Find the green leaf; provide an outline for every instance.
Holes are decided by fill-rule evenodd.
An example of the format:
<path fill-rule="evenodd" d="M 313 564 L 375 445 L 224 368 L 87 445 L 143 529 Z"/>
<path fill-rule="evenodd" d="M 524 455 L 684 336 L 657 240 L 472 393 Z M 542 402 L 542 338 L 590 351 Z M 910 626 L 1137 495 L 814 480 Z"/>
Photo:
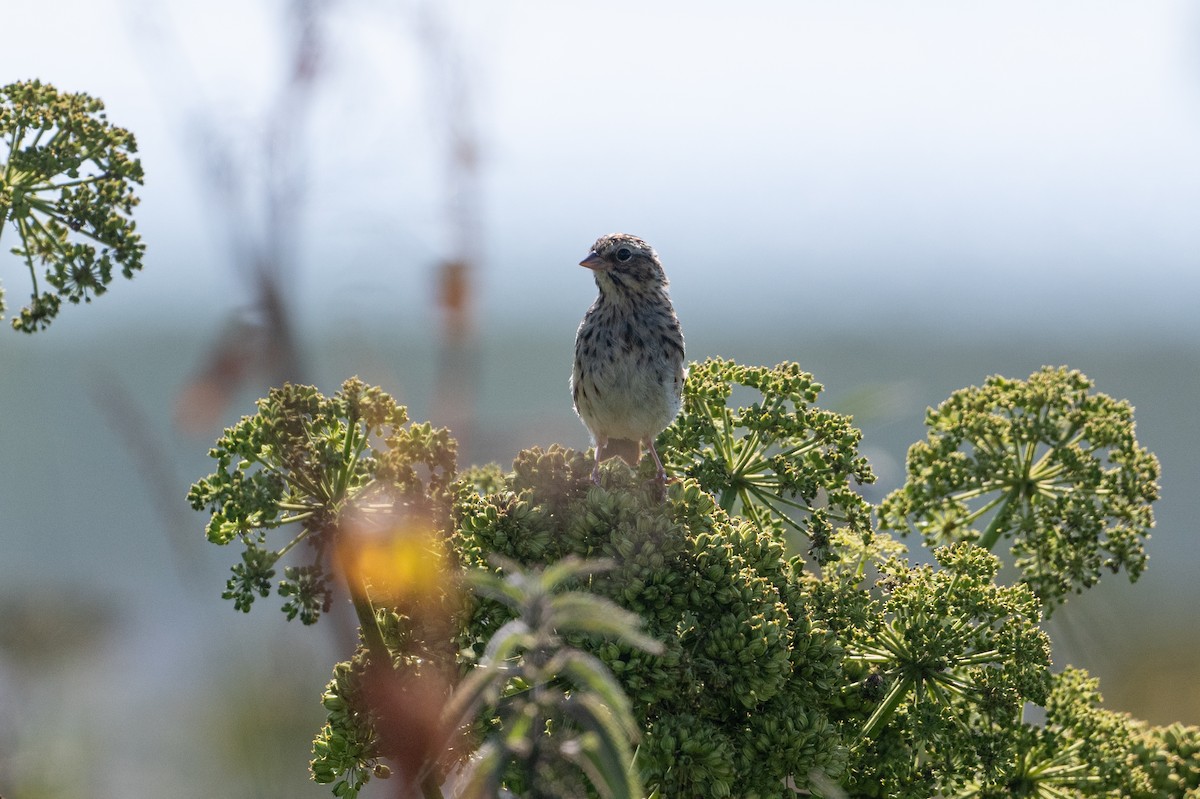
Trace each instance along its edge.
<path fill-rule="evenodd" d="M 629 740 L 636 739 L 640 732 L 632 716 L 629 700 L 620 685 L 600 660 L 591 654 L 578 650 L 563 650 L 553 658 L 547 669 L 578 688 L 581 695 L 594 696 L 608 709 L 612 720 L 619 728 L 620 735 Z"/>
<path fill-rule="evenodd" d="M 614 640 L 653 654 L 660 654 L 663 650 L 663 644 L 639 632 L 644 622 L 641 618 L 607 599 L 577 592 L 554 595 L 549 601 L 550 623 L 562 634 L 580 634 Z"/>
<path fill-rule="evenodd" d="M 469 777 L 461 793 L 461 799 L 494 799 L 498 796 L 501 776 L 505 763 L 503 752 L 495 742 L 485 742 L 471 759 Z"/>
<path fill-rule="evenodd" d="M 596 696 L 585 694 L 574 694 L 562 704 L 565 712 L 583 732 L 570 742 L 579 748 L 575 753 L 568 748 L 565 754 L 584 770 L 593 786 L 607 799 L 640 799 L 644 794 L 637 771 L 632 765 L 633 759 L 626 732 L 608 707 Z"/>

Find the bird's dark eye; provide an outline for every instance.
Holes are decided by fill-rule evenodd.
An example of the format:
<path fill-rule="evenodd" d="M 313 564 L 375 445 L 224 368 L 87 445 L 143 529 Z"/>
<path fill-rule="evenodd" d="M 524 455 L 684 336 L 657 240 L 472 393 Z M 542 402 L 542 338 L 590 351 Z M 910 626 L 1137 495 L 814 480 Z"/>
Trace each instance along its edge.
<path fill-rule="evenodd" d="M 629 261 L 632 256 L 632 251 L 624 247 L 619 249 L 616 253 L 616 257 L 618 261 L 624 262 Z"/>

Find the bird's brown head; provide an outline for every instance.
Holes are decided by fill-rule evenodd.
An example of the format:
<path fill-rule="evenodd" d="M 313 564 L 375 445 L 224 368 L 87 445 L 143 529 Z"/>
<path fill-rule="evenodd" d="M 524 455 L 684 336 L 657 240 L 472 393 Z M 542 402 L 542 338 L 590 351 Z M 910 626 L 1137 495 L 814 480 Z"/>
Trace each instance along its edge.
<path fill-rule="evenodd" d="M 596 241 L 587 257 L 581 261 L 579 265 L 592 269 L 601 292 L 639 293 L 666 288 L 667 280 L 657 254 L 651 246 L 641 239 L 631 235 L 618 233 L 603 236 Z"/>

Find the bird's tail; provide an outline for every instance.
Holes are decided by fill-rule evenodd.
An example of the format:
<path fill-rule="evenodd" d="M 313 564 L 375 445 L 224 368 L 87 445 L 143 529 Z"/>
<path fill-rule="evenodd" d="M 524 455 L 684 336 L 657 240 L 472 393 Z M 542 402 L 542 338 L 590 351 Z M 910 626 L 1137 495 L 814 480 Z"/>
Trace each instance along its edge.
<path fill-rule="evenodd" d="M 640 459 L 641 451 L 641 446 L 639 441 L 628 439 L 611 438 L 600 448 L 598 460 L 603 461 L 615 457 L 619 457 L 632 467 L 636 467 Z"/>

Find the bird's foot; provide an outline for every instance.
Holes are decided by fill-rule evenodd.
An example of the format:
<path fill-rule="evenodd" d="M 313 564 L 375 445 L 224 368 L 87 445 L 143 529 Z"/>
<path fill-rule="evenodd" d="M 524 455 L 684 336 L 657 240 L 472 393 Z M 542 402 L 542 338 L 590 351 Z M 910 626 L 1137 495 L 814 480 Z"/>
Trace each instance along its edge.
<path fill-rule="evenodd" d="M 655 500 L 660 502 L 665 501 L 667 486 L 675 482 L 677 478 L 669 477 L 664 472 L 660 472 L 646 481 L 646 485 Z"/>
<path fill-rule="evenodd" d="M 668 478 L 664 467 L 654 445 L 653 438 L 645 439 L 645 443 L 650 453 L 657 468 L 656 475 L 651 481 L 654 489 L 654 494 L 659 501 L 664 501 L 666 496 L 666 487 L 669 482 L 673 482 L 673 478 Z"/>

